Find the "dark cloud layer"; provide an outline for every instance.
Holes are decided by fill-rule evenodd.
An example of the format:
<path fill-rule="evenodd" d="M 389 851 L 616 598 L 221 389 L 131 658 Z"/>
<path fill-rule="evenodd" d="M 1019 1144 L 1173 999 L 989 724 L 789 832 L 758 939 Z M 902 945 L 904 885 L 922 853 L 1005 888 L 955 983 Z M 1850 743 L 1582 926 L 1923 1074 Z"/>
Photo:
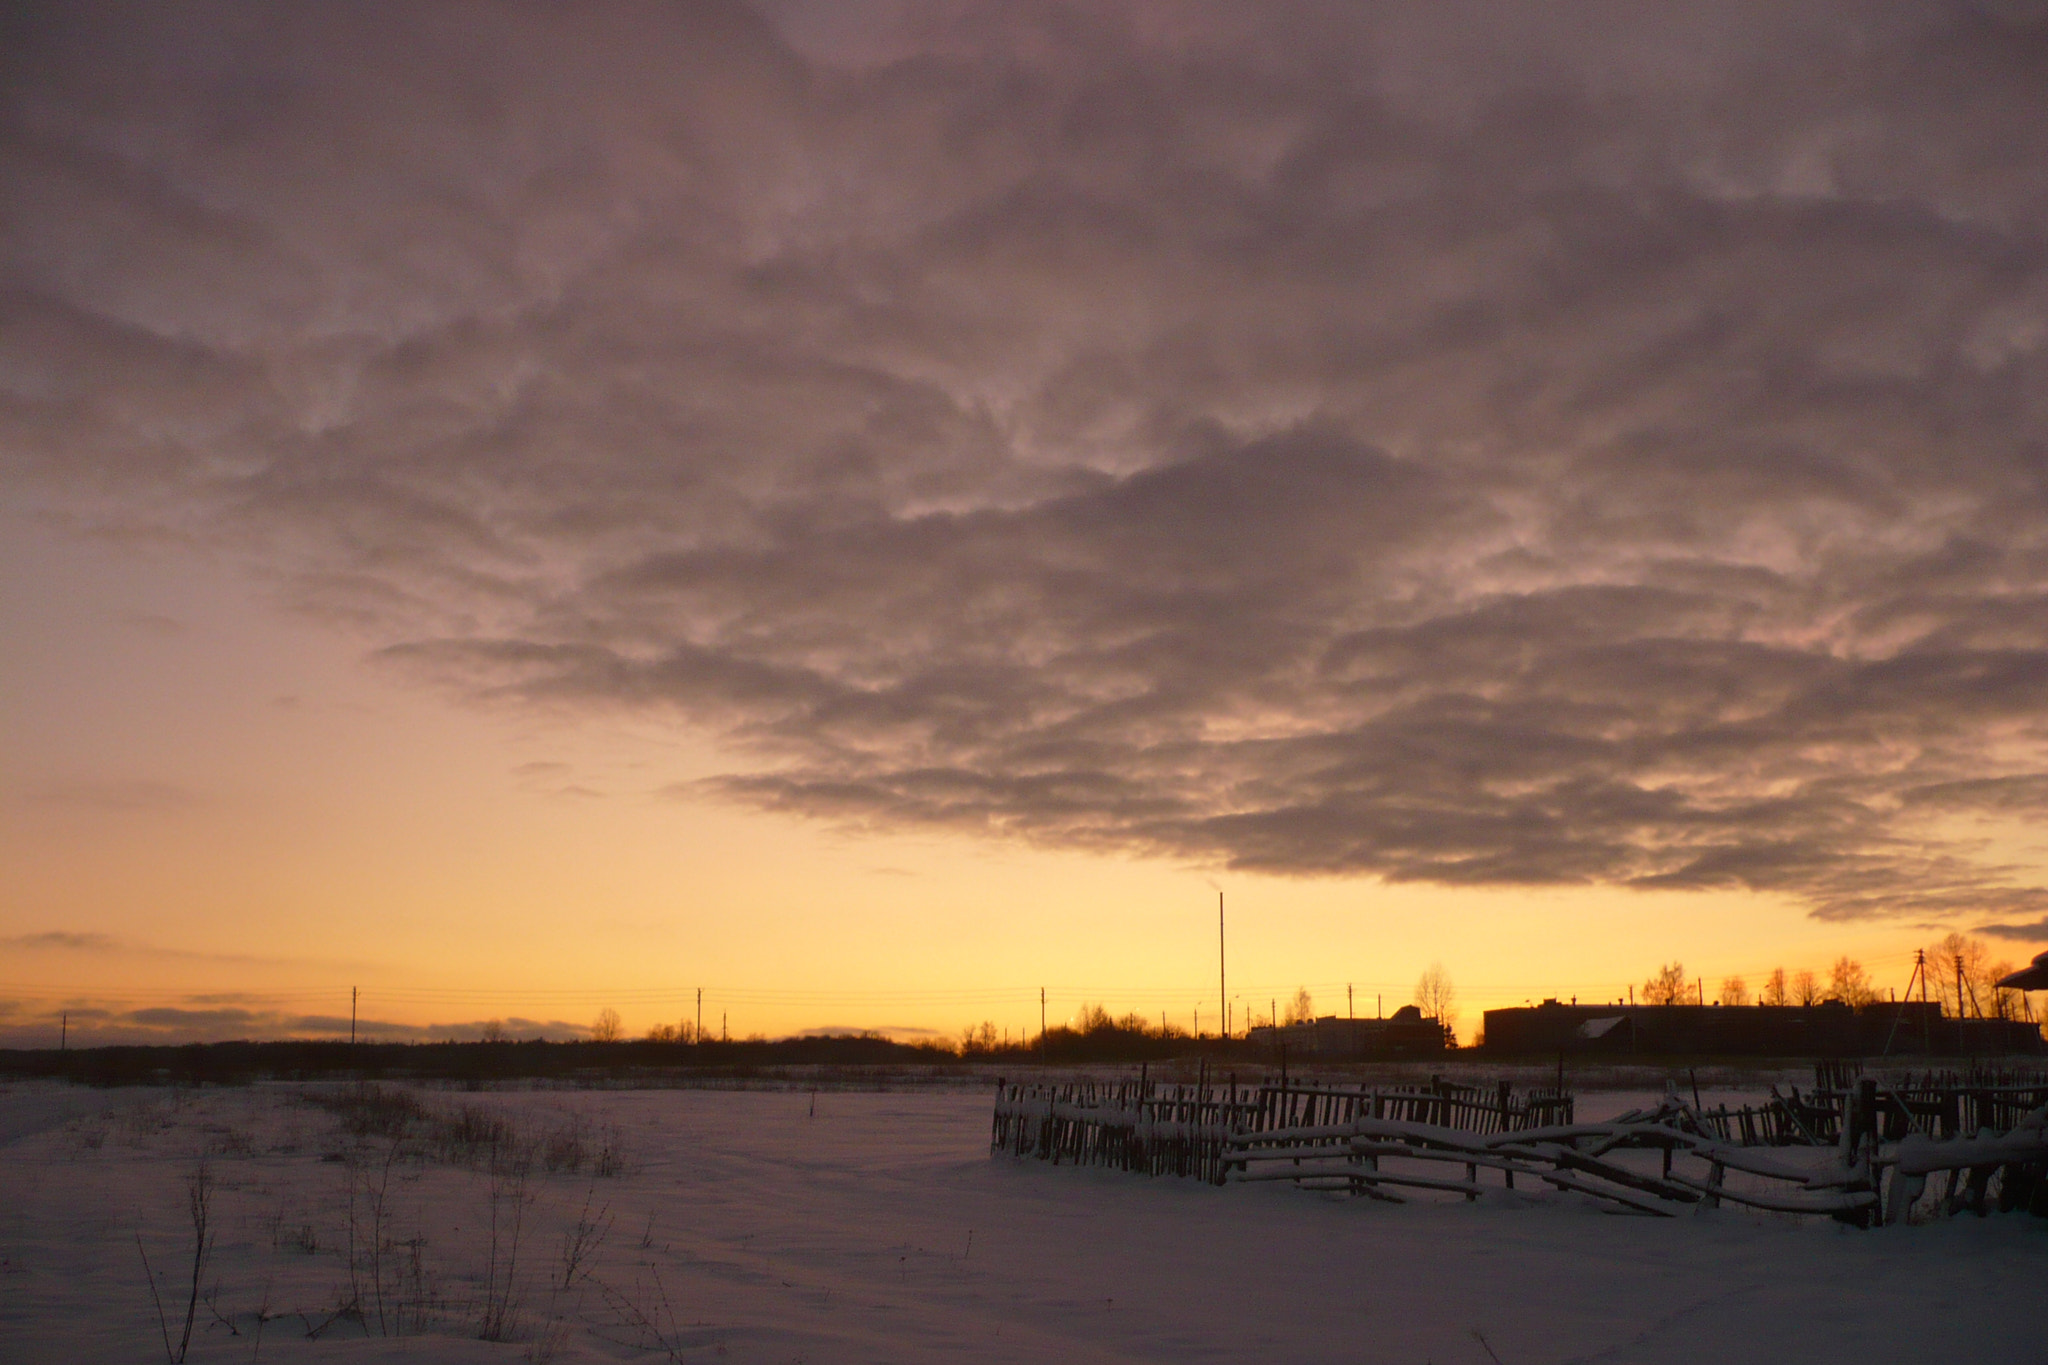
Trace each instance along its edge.
<path fill-rule="evenodd" d="M 707 789 L 757 807 L 873 827 L 932 826 L 1270 871 L 1490 885 L 1607 883 L 1780 892 L 1829 917 L 2048 912 L 2038 870 L 1985 833 L 2040 817 L 2048 789 L 2048 17 L 2038 5 L 938 5 L 667 6 L 16 8 L 0 113 L 0 453 L 9 477 L 87 526 L 171 528 L 244 544 L 302 607 L 371 633 L 385 658 L 484 698 L 665 713 L 724 735 L 744 762 Z"/>

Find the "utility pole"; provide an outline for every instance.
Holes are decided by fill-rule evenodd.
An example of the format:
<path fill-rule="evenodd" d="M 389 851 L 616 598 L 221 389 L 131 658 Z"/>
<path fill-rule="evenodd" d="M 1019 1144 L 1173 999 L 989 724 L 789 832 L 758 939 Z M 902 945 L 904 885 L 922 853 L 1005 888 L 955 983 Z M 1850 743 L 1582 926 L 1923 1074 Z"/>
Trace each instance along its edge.
<path fill-rule="evenodd" d="M 694 1041 L 701 1044 L 703 1040 L 702 986 L 696 989 L 696 1021 Z"/>
<path fill-rule="evenodd" d="M 68 1051 L 68 1011 L 60 1015 L 60 1052 Z"/>
<path fill-rule="evenodd" d="M 727 1026 L 727 1016 L 726 1012 L 721 1012 L 721 1042 L 729 1042 L 729 1034 Z"/>
<path fill-rule="evenodd" d="M 1924 950 L 1916 951 L 1916 963 L 1913 977 L 1909 979 L 1906 1003 L 1910 1003 L 1914 978 L 1920 978 L 1924 996 L 1925 989 L 1924 972 Z M 1895 1013 L 1892 1029 L 1888 1033 L 1883 1055 L 1889 1055 L 1890 1049 L 1905 1011 L 1903 1003 Z M 1898 1004 L 1895 989 L 1893 995 L 1893 1002 Z"/>
<path fill-rule="evenodd" d="M 1355 1010 L 1353 1004 L 1353 988 L 1351 984 L 1347 982 L 1347 1018 L 1355 1020 Z"/>
<path fill-rule="evenodd" d="M 1040 990 L 1041 1002 L 1041 1065 L 1045 1063 L 1047 1059 L 1046 1022 L 1046 990 L 1042 985 Z"/>
<path fill-rule="evenodd" d="M 1931 1055 L 1931 1021 L 1925 1008 L 1928 1003 L 1929 984 L 1925 970 L 1924 950 L 1916 950 L 1916 969 L 1920 975 L 1923 1009 L 1922 1013 L 1923 1023 L 1923 1051 Z"/>
<path fill-rule="evenodd" d="M 1964 989 L 1964 972 L 1962 956 L 1959 952 L 1955 957 L 1956 973 L 1956 985 L 1958 1001 L 1957 1016 L 1958 1050 L 1960 1054 L 1968 1055 L 1968 1042 L 1965 1024 Z"/>
<path fill-rule="evenodd" d="M 352 986 L 351 993 L 351 1017 L 350 1044 L 352 1045 L 356 1042 L 357 1026 L 357 1010 L 358 988 Z"/>
<path fill-rule="evenodd" d="M 1219 940 L 1219 999 L 1225 1024 L 1225 1037 L 1228 1038 L 1228 1014 L 1225 925 L 1224 912 L 1224 893 L 1219 889 L 1218 894 Z"/>

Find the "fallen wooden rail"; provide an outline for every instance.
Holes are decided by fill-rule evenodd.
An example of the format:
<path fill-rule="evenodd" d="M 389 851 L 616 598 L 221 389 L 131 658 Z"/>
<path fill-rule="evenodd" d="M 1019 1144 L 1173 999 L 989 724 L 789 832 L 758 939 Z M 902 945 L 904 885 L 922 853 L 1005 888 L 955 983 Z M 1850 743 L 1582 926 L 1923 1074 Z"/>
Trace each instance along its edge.
<path fill-rule="evenodd" d="M 1714 1205 L 1724 1200 L 1760 1208 L 1862 1219 L 1878 1199 L 1866 1177 L 1843 1179 L 1840 1172 L 1804 1170 L 1709 1138 L 1665 1120 L 1682 1117 L 1689 1107 L 1673 1101 L 1667 1112 L 1603 1123 L 1553 1126 L 1519 1132 L 1479 1134 L 1432 1125 L 1367 1119 L 1316 1128 L 1233 1134 L 1225 1162 L 1240 1180 L 1309 1179 L 1328 1188 L 1345 1182 L 1362 1191 L 1392 1185 L 1457 1190 L 1474 1199 L 1483 1191 L 1476 1173 L 1483 1169 L 1501 1172 L 1503 1187 L 1513 1189 L 1516 1176 L 1595 1197 L 1632 1211 L 1668 1216 L 1672 1205 Z M 1614 1152 L 1649 1149 L 1660 1153 L 1661 1169 L 1649 1172 L 1614 1159 Z M 1416 1174 L 1412 1163 L 1463 1165 L 1467 1179 L 1449 1182 Z M 1680 1156 L 1705 1167 L 1701 1176 L 1673 1169 Z M 1730 1182 L 1730 1170 L 1751 1178 L 1748 1182 Z M 1406 1163 L 1390 1171 L 1381 1165 L 1383 1159 Z"/>

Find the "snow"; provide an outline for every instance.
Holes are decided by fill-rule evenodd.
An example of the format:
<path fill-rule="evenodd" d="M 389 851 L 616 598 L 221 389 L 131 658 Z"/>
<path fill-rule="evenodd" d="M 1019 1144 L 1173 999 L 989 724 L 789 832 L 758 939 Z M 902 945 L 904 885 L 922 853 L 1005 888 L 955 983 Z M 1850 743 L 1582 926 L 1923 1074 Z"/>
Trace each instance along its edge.
<path fill-rule="evenodd" d="M 367 1237 L 367 1195 L 391 1151 L 387 1138 L 349 1139 L 338 1116 L 287 1085 L 204 1091 L 94 1091 L 28 1083 L 0 1089 L 0 1362 L 144 1362 L 165 1356 L 135 1238 L 155 1265 L 174 1346 L 182 1325 L 191 1249 L 185 1180 L 208 1149 L 218 1241 L 205 1282 L 226 1325 L 199 1307 L 191 1361 L 453 1362 L 721 1360 L 739 1362 L 1469 1362 L 1859 1360 L 2041 1358 L 2038 1302 L 2048 1265 L 2048 1222 L 2015 1215 L 1858 1231 L 1823 1220 L 1725 1209 L 1668 1220 L 1607 1215 L 1589 1201 L 1549 1191 L 1418 1198 L 1399 1206 L 1262 1184 L 1225 1187 L 988 1157 L 990 1094 L 822 1092 L 766 1091 L 413 1091 L 433 1111 L 488 1110 L 534 1141 L 576 1133 L 588 1154 L 610 1141 L 625 1159 L 619 1175 L 535 1168 L 524 1184 L 513 1340 L 475 1340 L 489 1259 L 490 1171 L 410 1147 L 392 1165 L 385 1201 L 387 1327 L 418 1239 L 419 1283 L 433 1300 L 420 1335 L 377 1337 L 375 1319 L 331 1318 L 347 1291 L 348 1190 L 355 1180 L 360 1245 Z M 559 1287 L 563 1238 L 602 1212 L 608 1231 L 576 1284 Z M 500 1282 L 515 1191 L 499 1180 Z"/>

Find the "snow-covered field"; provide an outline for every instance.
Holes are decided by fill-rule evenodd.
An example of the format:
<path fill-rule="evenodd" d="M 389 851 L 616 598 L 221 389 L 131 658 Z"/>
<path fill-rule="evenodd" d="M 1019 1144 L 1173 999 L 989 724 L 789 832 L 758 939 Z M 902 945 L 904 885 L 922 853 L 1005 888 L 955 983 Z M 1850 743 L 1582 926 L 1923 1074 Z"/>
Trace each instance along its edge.
<path fill-rule="evenodd" d="M 166 1357 L 137 1238 L 155 1271 L 173 1352 L 182 1332 L 193 1263 L 188 1184 L 206 1153 L 215 1244 L 201 1282 L 190 1361 L 356 1361 L 1269 1362 L 1857 1361 L 2047 1360 L 2048 1221 L 2010 1215 L 1859 1232 L 1829 1222 L 1723 1210 L 1668 1220 L 1608 1215 L 1578 1198 L 1541 1193 L 1390 1205 L 1264 1185 L 1225 1188 L 989 1158 L 985 1093 L 821 1093 L 782 1092 L 409 1090 L 431 1113 L 408 1121 L 409 1138 L 347 1132 L 345 1115 L 283 1085 L 183 1093 L 16 1085 L 0 1089 L 0 1362 L 139 1362 Z M 487 1135 L 501 1118 L 495 1175 Z M 488 1318 L 506 1340 L 477 1339 Z"/>

